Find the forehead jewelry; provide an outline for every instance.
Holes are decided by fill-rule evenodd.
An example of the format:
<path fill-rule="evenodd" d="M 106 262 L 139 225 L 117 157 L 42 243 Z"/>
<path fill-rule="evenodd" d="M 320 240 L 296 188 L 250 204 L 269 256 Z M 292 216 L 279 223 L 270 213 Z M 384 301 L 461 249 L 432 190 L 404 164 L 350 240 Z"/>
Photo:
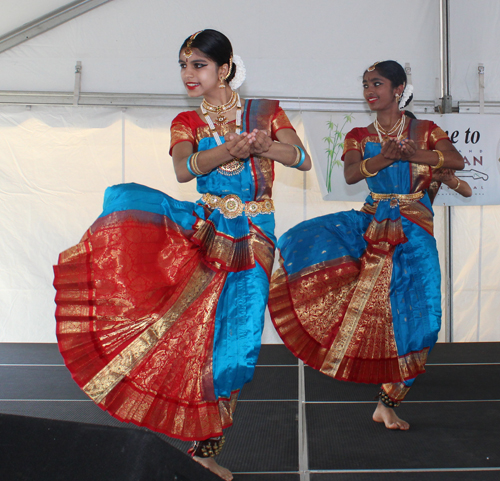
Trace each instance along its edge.
<path fill-rule="evenodd" d="M 192 35 L 191 36 L 187 42 L 184 54 L 186 58 L 187 59 L 191 57 L 193 52 L 192 51 L 191 45 L 193 41 L 197 36 L 199 34 L 204 30 L 200 30 Z"/>
<path fill-rule="evenodd" d="M 375 70 L 377 64 L 381 63 L 382 62 L 378 61 L 376 62 L 367 69 L 368 72 L 371 72 Z"/>

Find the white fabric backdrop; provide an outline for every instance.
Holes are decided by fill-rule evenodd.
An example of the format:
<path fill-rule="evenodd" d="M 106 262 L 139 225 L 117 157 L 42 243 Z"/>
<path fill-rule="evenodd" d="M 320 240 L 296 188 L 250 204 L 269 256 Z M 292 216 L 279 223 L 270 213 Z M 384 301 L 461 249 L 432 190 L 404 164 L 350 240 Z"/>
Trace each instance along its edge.
<path fill-rule="evenodd" d="M 194 182 L 183 184 L 177 183 L 168 152 L 170 138 L 169 129 L 171 121 L 178 111 L 173 109 L 127 109 L 46 107 L 34 107 L 30 110 L 18 107 L 0 107 L 0 205 L 3 231 L 0 237 L 0 342 L 55 342 L 54 297 L 52 264 L 56 263 L 59 252 L 77 243 L 85 230 L 100 214 L 104 189 L 109 185 L 122 182 L 138 182 L 166 191 L 176 198 L 193 201 L 199 198 Z M 277 165 L 275 191 L 278 232 L 282 232 L 304 218 L 306 205 L 321 204 L 308 215 L 329 212 L 323 202 L 314 175 L 305 178 L 303 173 Z M 278 343 L 278 338 L 267 320 L 264 340 Z M 290 117 L 297 127 L 299 134 L 303 136 L 298 115 L 291 113 Z"/>
<path fill-rule="evenodd" d="M 84 231 L 101 212 L 102 194 L 106 186 L 123 181 L 143 183 L 165 191 L 179 199 L 195 201 L 198 197 L 194 182 L 178 185 L 168 153 L 170 121 L 178 112 L 173 109 L 129 109 L 123 112 L 119 109 L 91 108 L 35 107 L 30 110 L 18 107 L 1 107 L 0 113 L 0 205 L 3 230 L 0 239 L 0 342 L 54 342 L 54 298 L 52 266 L 61 251 L 77 243 Z M 498 272 L 500 257 L 497 247 L 500 211 L 496 206 L 486 207 L 456 207 L 453 213 L 454 239 L 455 341 L 500 340 L 500 329 L 497 321 L 500 310 Z M 274 198 L 276 206 L 277 236 L 303 219 L 338 211 L 360 207 L 360 203 L 323 201 L 315 172 L 304 173 L 277 165 Z M 444 240 L 443 207 L 436 209 L 436 235 L 441 253 Z M 280 342 L 268 318 L 263 342 Z M 289 113 L 300 135 L 304 137 L 300 113 Z"/>

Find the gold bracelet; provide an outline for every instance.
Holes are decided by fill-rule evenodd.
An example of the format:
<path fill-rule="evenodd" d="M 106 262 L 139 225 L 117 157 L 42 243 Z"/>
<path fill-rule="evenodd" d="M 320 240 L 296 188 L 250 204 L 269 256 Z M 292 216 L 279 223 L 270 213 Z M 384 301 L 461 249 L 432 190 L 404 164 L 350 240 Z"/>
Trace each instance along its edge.
<path fill-rule="evenodd" d="M 437 153 L 438 157 L 438 163 L 434 166 L 431 167 L 436 170 L 441 168 L 442 167 L 443 167 L 445 159 L 444 160 L 444 156 L 442 152 L 437 150 L 433 150 L 433 152 Z"/>
<path fill-rule="evenodd" d="M 288 144 L 293 146 L 296 152 L 296 158 L 294 162 L 287 167 L 294 167 L 299 163 L 301 158 L 301 154 L 300 150 L 297 146 L 293 144 Z"/>
<path fill-rule="evenodd" d="M 377 172 L 372 174 L 367 170 L 366 165 L 367 161 L 371 159 L 372 158 L 370 158 L 363 160 L 360 164 L 360 170 L 361 174 L 365 177 L 372 177 L 377 175 L 379 173 Z"/>
<path fill-rule="evenodd" d="M 458 177 L 455 177 L 457 181 L 457 185 L 454 189 L 453 187 L 453 190 L 457 191 L 460 186 L 461 182 L 460 184 L 460 181 Z"/>
<path fill-rule="evenodd" d="M 197 159 L 200 152 L 199 151 L 195 153 L 191 159 L 191 166 L 193 171 L 198 175 L 206 175 L 206 173 L 202 172 L 200 168 L 198 166 Z"/>
<path fill-rule="evenodd" d="M 201 170 L 198 166 L 198 156 L 195 156 L 197 157 L 193 160 L 195 160 L 196 168 L 200 174 L 201 175 L 206 175 L 210 172 L 205 172 L 201 171 Z M 201 152 L 197 152 L 198 155 Z"/>
<path fill-rule="evenodd" d="M 197 164 L 195 163 L 196 157 L 197 157 L 199 153 L 197 152 L 191 156 L 190 161 L 191 170 L 196 174 L 194 175 L 201 175 L 197 167 Z"/>

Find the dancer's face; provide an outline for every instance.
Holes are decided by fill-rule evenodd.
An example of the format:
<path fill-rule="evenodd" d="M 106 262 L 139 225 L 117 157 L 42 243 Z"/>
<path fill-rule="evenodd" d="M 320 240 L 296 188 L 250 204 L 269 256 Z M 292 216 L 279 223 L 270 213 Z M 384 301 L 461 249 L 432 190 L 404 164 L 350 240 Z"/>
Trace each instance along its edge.
<path fill-rule="evenodd" d="M 192 55 L 187 59 L 184 54 L 185 49 L 182 49 L 179 56 L 179 64 L 181 68 L 181 78 L 188 94 L 191 97 L 201 97 L 199 96 L 209 97 L 213 96 L 217 91 L 219 83 L 219 72 L 220 68 L 214 61 L 210 59 L 198 49 L 192 48 Z"/>
<path fill-rule="evenodd" d="M 396 94 L 401 94 L 403 90 L 403 85 L 393 88 L 390 80 L 384 77 L 383 77 L 376 69 L 370 72 L 365 72 L 363 79 L 363 84 L 364 96 L 371 110 L 375 111 L 384 110 L 390 108 L 397 107 L 398 103 L 396 99 Z"/>

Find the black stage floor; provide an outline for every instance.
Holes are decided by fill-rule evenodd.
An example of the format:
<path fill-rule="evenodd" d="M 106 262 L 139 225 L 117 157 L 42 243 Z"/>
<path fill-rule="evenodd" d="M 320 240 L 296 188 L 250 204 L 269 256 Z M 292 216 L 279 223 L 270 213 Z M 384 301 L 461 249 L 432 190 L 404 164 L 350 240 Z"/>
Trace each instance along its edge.
<path fill-rule="evenodd" d="M 227 443 L 218 461 L 233 471 L 236 481 L 319 481 L 466 480 L 500 480 L 500 343 L 457 343 L 437 345 L 431 354 L 426 373 L 419 378 L 398 411 L 399 415 L 411 423 L 409 432 L 391 431 L 371 420 L 377 386 L 346 383 L 335 381 L 307 367 L 303 368 L 283 345 L 263 345 L 253 382 L 243 388 L 235 416 L 235 423 L 226 433 Z M 134 426 L 120 423 L 91 402 L 76 385 L 64 365 L 55 344 L 0 344 L 0 413 L 128 428 Z M 183 450 L 189 445 L 160 435 L 162 439 Z"/>

